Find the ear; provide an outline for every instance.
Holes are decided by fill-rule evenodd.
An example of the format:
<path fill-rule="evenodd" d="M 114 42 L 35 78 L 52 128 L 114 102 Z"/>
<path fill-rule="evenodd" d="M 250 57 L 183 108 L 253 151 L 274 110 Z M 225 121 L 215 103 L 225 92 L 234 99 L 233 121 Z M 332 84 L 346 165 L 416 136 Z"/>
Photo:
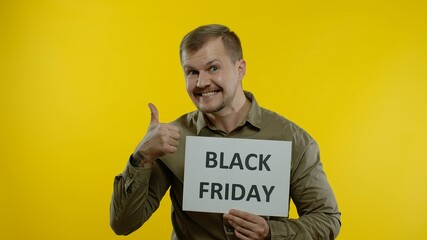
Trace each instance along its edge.
<path fill-rule="evenodd" d="M 238 67 L 238 71 L 240 80 L 242 80 L 245 75 L 246 71 L 246 64 L 245 60 L 242 59 L 237 62 L 238 66 L 236 67 Z"/>

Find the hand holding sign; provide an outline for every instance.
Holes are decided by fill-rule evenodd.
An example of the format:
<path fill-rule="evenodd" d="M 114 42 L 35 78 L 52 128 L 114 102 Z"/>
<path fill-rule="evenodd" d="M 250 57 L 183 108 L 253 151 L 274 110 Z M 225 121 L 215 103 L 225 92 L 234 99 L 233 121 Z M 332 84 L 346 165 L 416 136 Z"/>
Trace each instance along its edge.
<path fill-rule="evenodd" d="M 264 239 L 270 239 L 270 233 L 269 226 L 266 220 L 262 217 L 246 212 L 234 209 L 231 209 L 229 212 L 224 214 L 224 220 L 228 221 L 229 224 L 235 228 L 235 234 L 238 239 L 257 239 L 255 240 Z"/>
<path fill-rule="evenodd" d="M 151 103 L 147 106 L 149 106 L 151 113 L 151 118 L 149 126 L 146 134 L 142 141 L 138 145 L 133 155 L 136 158 L 140 160 L 140 166 L 151 167 L 155 159 L 170 153 L 174 153 L 177 149 L 178 144 L 180 136 L 179 129 L 176 125 L 161 123 L 159 121 L 159 114 L 157 108 Z"/>

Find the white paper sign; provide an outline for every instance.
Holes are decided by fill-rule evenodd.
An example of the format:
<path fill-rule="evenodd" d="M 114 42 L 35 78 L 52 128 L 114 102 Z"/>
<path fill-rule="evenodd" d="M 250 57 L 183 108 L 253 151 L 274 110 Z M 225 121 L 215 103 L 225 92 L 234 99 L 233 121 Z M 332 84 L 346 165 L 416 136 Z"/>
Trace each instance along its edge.
<path fill-rule="evenodd" d="M 186 141 L 184 183 L 183 211 L 192 211 L 224 213 L 233 208 L 264 216 L 277 216 L 288 217 L 290 171 L 291 151 L 291 141 L 283 141 L 202 137 L 193 137 L 187 136 Z"/>

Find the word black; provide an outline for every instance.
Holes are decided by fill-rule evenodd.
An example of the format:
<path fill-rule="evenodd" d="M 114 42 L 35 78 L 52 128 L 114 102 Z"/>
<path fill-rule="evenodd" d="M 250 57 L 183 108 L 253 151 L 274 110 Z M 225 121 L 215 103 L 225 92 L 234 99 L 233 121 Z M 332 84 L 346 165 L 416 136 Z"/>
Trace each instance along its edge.
<path fill-rule="evenodd" d="M 252 171 L 257 170 L 261 171 L 265 168 L 266 171 L 272 171 L 267 163 L 267 162 L 271 156 L 270 154 L 266 155 L 260 154 L 259 155 L 252 153 L 246 156 L 242 156 L 238 153 L 234 153 L 229 164 L 225 163 L 224 156 L 224 152 L 219 152 L 219 161 L 218 158 L 218 154 L 214 152 L 206 152 L 206 168 L 216 168 L 219 163 L 219 168 L 224 169 L 229 169 L 238 168 L 242 170 L 245 168 Z"/>

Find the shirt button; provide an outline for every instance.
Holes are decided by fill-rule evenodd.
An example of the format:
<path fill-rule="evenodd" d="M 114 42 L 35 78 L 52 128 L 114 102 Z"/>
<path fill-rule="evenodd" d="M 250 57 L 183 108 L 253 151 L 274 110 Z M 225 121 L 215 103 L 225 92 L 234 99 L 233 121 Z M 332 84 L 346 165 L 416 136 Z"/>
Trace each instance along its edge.
<path fill-rule="evenodd" d="M 235 230 L 233 228 L 229 226 L 225 226 L 226 231 L 228 232 L 232 232 Z"/>

